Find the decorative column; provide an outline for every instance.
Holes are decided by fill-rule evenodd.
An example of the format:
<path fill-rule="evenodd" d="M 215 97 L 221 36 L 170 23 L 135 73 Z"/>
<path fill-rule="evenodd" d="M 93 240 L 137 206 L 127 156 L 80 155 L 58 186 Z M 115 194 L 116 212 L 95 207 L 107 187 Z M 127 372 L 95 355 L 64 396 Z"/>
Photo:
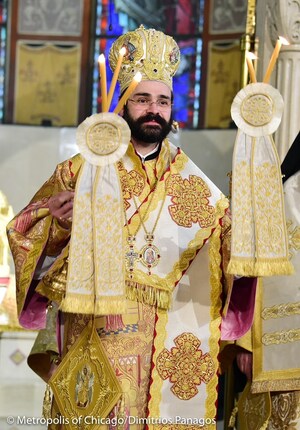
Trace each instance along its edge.
<path fill-rule="evenodd" d="M 275 86 L 281 94 L 284 100 L 284 110 L 281 124 L 275 135 L 275 139 L 280 159 L 283 159 L 300 129 L 300 0 L 267 0 L 266 10 L 267 16 L 267 26 L 269 30 L 270 37 L 274 46 L 278 36 L 283 36 L 289 41 L 290 45 L 286 46 L 282 45 L 277 64 L 277 72 L 275 76 Z"/>

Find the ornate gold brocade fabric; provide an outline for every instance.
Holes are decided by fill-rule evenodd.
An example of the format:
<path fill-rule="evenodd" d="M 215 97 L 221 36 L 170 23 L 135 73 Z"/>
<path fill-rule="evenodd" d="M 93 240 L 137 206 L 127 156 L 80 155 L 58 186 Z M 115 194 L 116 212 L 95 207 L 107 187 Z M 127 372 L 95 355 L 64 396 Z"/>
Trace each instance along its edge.
<path fill-rule="evenodd" d="M 96 318 L 96 326 L 104 349 L 122 387 L 123 395 L 110 414 L 111 418 L 126 415 L 133 417 L 174 417 L 177 411 L 173 404 L 180 405 L 181 414 L 214 421 L 217 393 L 217 382 L 221 311 L 221 292 L 225 282 L 229 290 L 233 277 L 224 275 L 229 257 L 230 223 L 226 213 L 229 204 L 222 194 L 188 158 L 184 153 L 172 147 L 172 173 L 167 169 L 170 159 L 166 146 L 163 145 L 159 158 L 142 165 L 131 145 L 128 150 L 128 159 L 118 166 L 125 207 L 133 229 L 140 225 L 140 219 L 134 203 L 135 197 L 145 224 L 153 227 L 157 212 L 164 201 L 157 245 L 163 257 L 150 277 L 140 264 L 135 271 L 132 279 L 126 280 L 126 292 L 128 311 L 123 316 L 115 315 L 117 322 L 108 316 Z M 49 230 L 54 236 L 48 246 L 51 255 L 56 254 L 57 258 L 38 284 L 37 292 L 59 304 L 64 296 L 68 263 L 68 247 L 65 235 L 61 231 L 61 244 L 57 242 L 58 233 L 47 210 L 47 200 L 52 194 L 65 189 L 72 189 L 81 164 L 80 155 L 60 165 L 51 179 L 33 199 L 32 204 L 37 206 L 28 207 L 10 225 L 11 242 L 19 264 L 17 268 L 19 276 L 19 313 L 21 311 L 38 261 L 48 240 Z M 189 390 L 179 385 L 186 398 L 171 390 L 176 372 L 170 372 L 169 379 L 162 380 L 163 367 L 169 363 L 160 361 L 160 373 L 155 369 L 157 357 L 164 348 L 174 357 L 176 345 L 180 342 L 183 367 L 192 342 L 193 362 L 197 374 L 191 384 L 193 370 L 189 372 Z M 91 318 L 89 315 L 64 313 L 63 333 L 64 337 L 62 357 L 65 356 Z M 158 178 L 162 178 L 158 185 L 159 189 L 148 208 L 147 200 Z M 139 430 L 145 426 L 133 419 L 129 428 Z M 142 246 L 145 232 L 140 227 L 137 237 Z M 54 399 L 52 410 L 53 418 L 58 412 L 58 407 Z M 197 367 L 195 357 L 201 357 L 203 366 Z M 24 254 L 18 257 L 19 247 L 25 245 Z M 167 428 L 181 428 L 180 424 L 171 424 Z M 51 426 L 50 429 L 61 430 L 60 426 Z M 180 383 L 184 382 L 184 377 L 180 374 Z M 198 427 L 190 424 L 189 429 Z M 214 423 L 207 428 L 214 429 Z M 42 201 L 45 207 L 39 206 Z"/>
<path fill-rule="evenodd" d="M 274 393 L 271 395 L 272 413 L 267 430 L 295 430 L 300 429 L 300 394 L 299 390 L 294 392 L 288 392 Z"/>
<path fill-rule="evenodd" d="M 96 318 L 96 328 L 108 358 L 122 387 L 123 393 L 122 398 L 113 409 L 109 415 L 113 423 L 113 418 L 127 416 L 128 421 L 134 417 L 141 418 L 146 416 L 146 412 L 149 387 L 151 360 L 153 340 L 153 334 L 155 319 L 155 307 L 136 302 L 127 301 L 128 308 L 128 312 L 122 316 L 122 326 L 118 328 L 111 328 L 107 327 L 107 319 L 105 316 Z M 85 315 L 65 314 L 66 319 L 65 324 L 66 339 L 65 340 L 65 352 L 67 352 L 77 339 L 82 331 L 86 326 L 91 317 Z M 131 423 L 130 429 L 142 429 L 144 425 Z M 51 429 L 57 429 L 53 425 Z"/>
<path fill-rule="evenodd" d="M 299 209 L 300 171 L 287 180 L 284 185 L 285 208 L 289 243 L 289 257 L 295 268 L 295 274 L 288 276 L 275 276 L 261 280 L 258 285 L 255 318 L 252 332 L 253 362 L 253 378 L 248 402 L 244 406 L 244 414 L 248 424 L 242 430 L 256 430 L 258 421 L 253 420 L 256 412 L 248 406 L 255 398 L 256 404 L 266 402 L 268 398 L 269 408 L 261 408 L 264 425 L 261 429 L 266 430 L 300 430 L 300 396 L 299 335 L 299 314 L 300 244 L 300 216 Z M 239 341 L 240 346 L 248 348 Z"/>

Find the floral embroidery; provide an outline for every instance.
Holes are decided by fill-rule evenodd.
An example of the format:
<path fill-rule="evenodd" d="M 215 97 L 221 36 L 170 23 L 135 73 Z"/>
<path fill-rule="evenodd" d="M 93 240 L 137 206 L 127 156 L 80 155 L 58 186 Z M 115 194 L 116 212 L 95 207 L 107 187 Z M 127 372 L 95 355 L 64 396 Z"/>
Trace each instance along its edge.
<path fill-rule="evenodd" d="M 209 353 L 204 354 L 199 348 L 201 341 L 191 333 L 184 333 L 175 338 L 174 342 L 176 346 L 171 348 L 169 352 L 165 347 L 158 356 L 156 364 L 158 373 L 163 380 L 168 379 L 174 384 L 171 389 L 175 396 L 182 400 L 188 400 L 197 395 L 198 391 L 197 387 L 201 382 L 208 383 L 213 376 L 215 369 L 213 361 Z"/>
<path fill-rule="evenodd" d="M 129 200 L 132 198 L 132 195 L 139 196 L 143 192 L 145 185 L 145 181 L 142 175 L 137 172 L 138 171 L 132 170 L 129 172 L 123 167 L 122 163 L 118 163 L 118 167 L 120 176 L 121 186 L 123 194 L 126 211 L 130 206 Z"/>
<path fill-rule="evenodd" d="M 167 195 L 172 196 L 171 200 L 173 204 L 169 206 L 169 212 L 173 220 L 179 225 L 185 227 L 191 227 L 193 223 L 199 223 L 200 227 L 205 228 L 210 226 L 214 223 L 215 217 L 215 210 L 213 206 L 209 205 L 209 199 L 211 193 L 209 188 L 203 179 L 194 175 L 190 175 L 188 179 L 184 179 L 179 175 L 172 175 L 167 182 Z"/>
<path fill-rule="evenodd" d="M 299 392 L 292 392 L 290 393 L 280 393 L 272 395 L 272 414 L 270 420 L 270 430 L 280 429 L 281 430 L 288 430 L 297 429 L 299 424 L 300 414 L 299 406 L 300 396 Z"/>
<path fill-rule="evenodd" d="M 289 250 L 290 258 L 292 258 L 294 253 L 293 250 L 297 251 L 300 250 L 300 228 L 299 226 L 295 226 L 291 220 L 287 220 L 287 229 L 289 241 Z"/>

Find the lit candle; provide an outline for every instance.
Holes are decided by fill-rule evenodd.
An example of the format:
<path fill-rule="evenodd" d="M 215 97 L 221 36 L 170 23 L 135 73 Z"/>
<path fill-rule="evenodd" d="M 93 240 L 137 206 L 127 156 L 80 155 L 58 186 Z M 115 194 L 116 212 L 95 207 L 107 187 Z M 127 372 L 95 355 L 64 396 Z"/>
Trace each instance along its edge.
<path fill-rule="evenodd" d="M 268 83 L 272 72 L 279 54 L 282 44 L 287 45 L 290 43 L 284 38 L 283 37 L 279 37 L 277 41 L 273 52 L 267 69 L 263 80 L 264 83 Z"/>
<path fill-rule="evenodd" d="M 252 83 L 257 83 L 256 76 L 254 68 L 252 61 L 253 60 L 257 58 L 254 53 L 248 52 L 246 54 L 246 60 L 250 77 L 250 82 Z"/>
<path fill-rule="evenodd" d="M 137 72 L 128 88 L 127 89 L 119 101 L 118 104 L 114 110 L 114 113 L 118 114 L 121 110 L 129 97 L 136 87 L 141 80 L 142 78 L 142 76 L 140 72 Z"/>
<path fill-rule="evenodd" d="M 107 106 L 107 91 L 106 72 L 106 65 L 105 58 L 103 54 L 101 54 L 98 59 L 99 68 L 100 76 L 101 97 L 102 101 L 102 112 L 106 112 L 108 111 Z"/>
<path fill-rule="evenodd" d="M 118 77 L 121 66 L 123 59 L 123 58 L 126 53 L 126 48 L 124 47 L 122 47 L 119 52 L 119 55 L 117 63 L 112 79 L 107 99 L 107 110 L 109 111 L 113 95 Z"/>

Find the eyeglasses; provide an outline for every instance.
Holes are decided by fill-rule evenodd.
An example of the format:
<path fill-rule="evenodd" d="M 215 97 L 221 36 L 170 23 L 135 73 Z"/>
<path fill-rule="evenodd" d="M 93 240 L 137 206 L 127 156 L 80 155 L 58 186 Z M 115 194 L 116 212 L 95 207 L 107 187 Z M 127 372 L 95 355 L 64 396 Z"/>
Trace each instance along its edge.
<path fill-rule="evenodd" d="M 139 97 L 135 99 L 128 99 L 128 101 L 130 101 L 135 104 L 138 108 L 143 109 L 148 108 L 154 103 L 161 110 L 168 110 L 172 105 L 172 104 L 171 100 L 162 98 L 155 101 L 152 100 L 144 97 Z"/>

